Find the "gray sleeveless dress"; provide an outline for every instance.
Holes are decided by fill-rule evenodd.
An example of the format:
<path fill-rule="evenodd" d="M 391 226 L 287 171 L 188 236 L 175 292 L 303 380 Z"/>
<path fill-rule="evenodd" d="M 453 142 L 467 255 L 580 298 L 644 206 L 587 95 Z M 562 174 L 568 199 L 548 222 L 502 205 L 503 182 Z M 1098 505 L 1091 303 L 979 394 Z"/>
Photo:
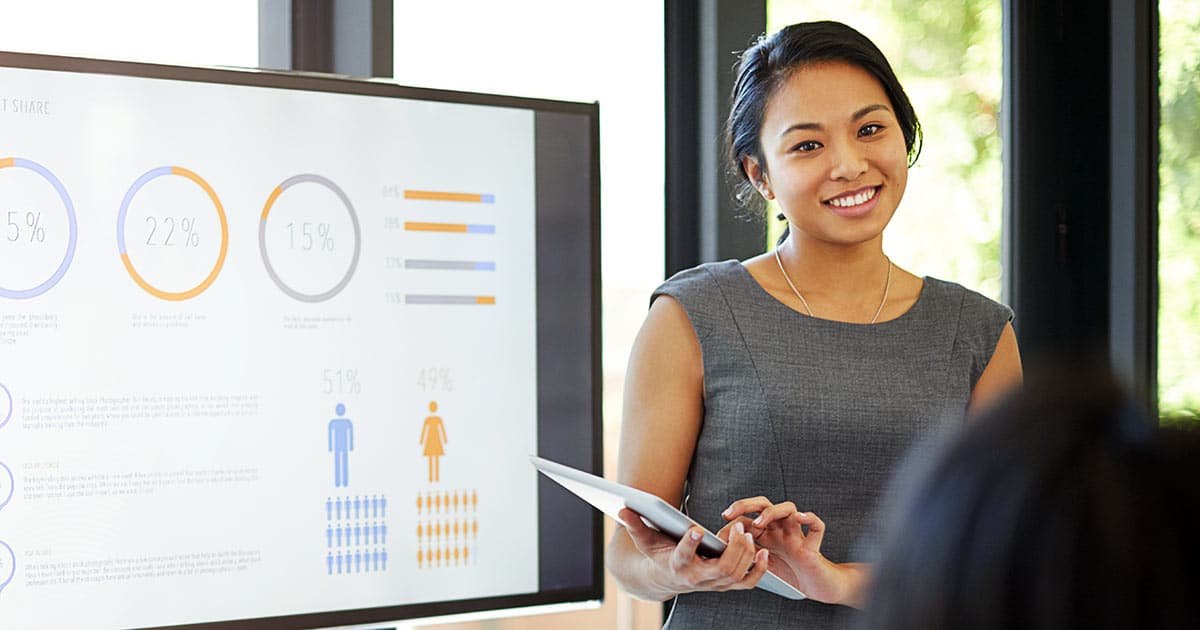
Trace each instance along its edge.
<path fill-rule="evenodd" d="M 705 387 L 704 418 L 687 478 L 684 511 L 713 532 L 725 524 L 720 513 L 735 499 L 763 495 L 774 501 L 793 500 L 801 511 L 813 511 L 828 525 L 821 551 L 834 562 L 866 561 L 876 505 L 892 473 L 912 446 L 944 423 L 960 423 L 974 386 L 986 366 L 1013 311 L 963 286 L 927 277 L 917 301 L 901 318 L 876 324 L 854 324 L 818 319 L 798 313 L 769 295 L 738 261 L 724 261 L 682 271 L 661 285 L 653 295 L 671 295 L 684 307 L 701 345 Z M 677 596 L 666 627 L 673 629 L 755 627 L 768 628 L 824 628 L 844 626 L 852 617 L 851 609 L 808 601 L 796 602 L 756 589 L 750 591 L 689 593 Z"/>

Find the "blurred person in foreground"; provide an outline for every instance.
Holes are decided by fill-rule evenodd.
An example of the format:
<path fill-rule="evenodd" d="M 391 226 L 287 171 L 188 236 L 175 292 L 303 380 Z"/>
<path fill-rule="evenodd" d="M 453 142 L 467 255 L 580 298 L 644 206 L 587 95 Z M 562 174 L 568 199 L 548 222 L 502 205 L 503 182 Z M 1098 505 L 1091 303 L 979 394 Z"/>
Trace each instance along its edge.
<path fill-rule="evenodd" d="M 887 523 L 882 555 L 861 621 L 866 628 L 925 629 L 1200 628 L 1200 433 L 1160 428 L 1108 376 L 1092 370 L 1063 370 L 1028 383 L 1025 390 L 997 405 L 916 470 Z"/>

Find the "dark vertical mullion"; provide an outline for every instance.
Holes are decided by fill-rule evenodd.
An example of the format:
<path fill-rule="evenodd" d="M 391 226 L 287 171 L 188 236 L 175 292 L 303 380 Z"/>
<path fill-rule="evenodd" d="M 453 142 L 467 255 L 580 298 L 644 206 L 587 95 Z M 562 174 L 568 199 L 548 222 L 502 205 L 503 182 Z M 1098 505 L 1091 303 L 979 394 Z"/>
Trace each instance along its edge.
<path fill-rule="evenodd" d="M 332 3 L 327 0 L 292 0 L 292 64 L 291 69 L 318 72 L 335 72 L 334 61 L 334 31 Z"/>
<path fill-rule="evenodd" d="M 1151 0 L 1114 1 L 1111 14 L 1111 169 L 1110 188 L 1111 192 L 1110 331 L 1111 357 L 1114 369 L 1139 396 L 1153 405 L 1156 399 L 1157 345 L 1157 292 L 1158 136 L 1158 4 Z"/>
<path fill-rule="evenodd" d="M 1007 121 L 1004 138 L 1006 227 L 1006 296 L 1017 313 L 1016 329 L 1022 350 L 1032 367 L 1048 358 L 1085 354 L 1105 360 L 1109 346 L 1110 140 L 1109 14 L 1107 1 L 1087 2 L 1032 0 L 1005 1 L 1005 106 Z"/>
<path fill-rule="evenodd" d="M 695 183 L 699 169 L 697 132 L 698 128 L 699 72 L 698 45 L 699 37 L 696 4 L 691 0 L 667 0 L 664 7 L 665 29 L 665 174 L 665 272 L 667 276 L 699 263 L 699 191 Z"/>
<path fill-rule="evenodd" d="M 393 0 L 259 0 L 259 64 L 264 68 L 335 73 L 356 76 L 393 77 Z"/>
<path fill-rule="evenodd" d="M 666 77 L 666 274 L 707 261 L 754 256 L 765 249 L 765 221 L 747 220 L 736 206 L 726 167 L 724 148 L 724 124 L 729 106 L 729 97 L 736 74 L 737 53 L 750 46 L 766 28 L 766 0 L 701 0 L 694 2 L 667 0 L 665 7 Z"/>

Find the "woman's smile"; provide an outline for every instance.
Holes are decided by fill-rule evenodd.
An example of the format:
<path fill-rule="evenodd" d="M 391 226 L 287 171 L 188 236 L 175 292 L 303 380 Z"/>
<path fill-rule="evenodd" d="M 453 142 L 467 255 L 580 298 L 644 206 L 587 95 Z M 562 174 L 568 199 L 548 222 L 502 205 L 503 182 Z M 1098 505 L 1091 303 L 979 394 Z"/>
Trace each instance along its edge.
<path fill-rule="evenodd" d="M 830 207 L 835 214 L 847 218 L 853 218 L 868 214 L 875 206 L 879 198 L 878 192 L 882 189 L 882 185 L 857 189 L 822 201 L 826 206 Z"/>

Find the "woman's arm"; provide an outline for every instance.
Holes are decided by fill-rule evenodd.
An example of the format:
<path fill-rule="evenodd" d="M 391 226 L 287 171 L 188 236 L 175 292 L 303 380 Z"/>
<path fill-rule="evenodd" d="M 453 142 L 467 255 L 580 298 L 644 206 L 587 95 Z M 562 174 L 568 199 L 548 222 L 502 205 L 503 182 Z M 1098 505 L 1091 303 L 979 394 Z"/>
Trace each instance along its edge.
<path fill-rule="evenodd" d="M 632 350 L 626 378 L 618 471 L 619 482 L 651 493 L 676 506 L 681 504 L 684 484 L 699 433 L 703 412 L 703 367 L 699 342 L 682 306 L 672 298 L 664 296 L 654 301 Z M 720 558 L 702 558 L 695 553 L 698 540 L 689 535 L 678 543 L 640 523 L 639 517 L 626 510 L 621 517 L 628 525 L 616 530 L 608 549 L 607 566 L 623 589 L 642 599 L 662 601 L 686 591 L 752 588 L 766 570 L 766 551 L 757 551 L 748 535 L 730 536 L 729 546 Z"/>
<path fill-rule="evenodd" d="M 1003 329 L 997 345 L 989 362 L 973 389 L 968 406 L 968 416 L 974 416 L 1007 393 L 1020 386 L 1023 380 L 1023 374 L 1020 356 L 1014 330 L 1009 322 Z"/>

